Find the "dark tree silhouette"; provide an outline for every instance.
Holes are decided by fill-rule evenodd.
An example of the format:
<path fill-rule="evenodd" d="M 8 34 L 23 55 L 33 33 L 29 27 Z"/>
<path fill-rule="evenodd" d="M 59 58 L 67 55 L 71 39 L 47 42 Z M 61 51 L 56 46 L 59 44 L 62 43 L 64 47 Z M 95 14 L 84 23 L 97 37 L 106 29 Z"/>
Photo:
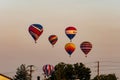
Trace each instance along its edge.
<path fill-rule="evenodd" d="M 30 76 L 28 72 L 27 67 L 26 68 L 25 64 L 22 64 L 21 66 L 17 68 L 16 74 L 13 78 L 13 80 L 30 80 Z"/>
<path fill-rule="evenodd" d="M 62 62 L 60 63 L 59 63 L 55 66 L 55 70 L 51 76 L 51 77 L 47 79 L 49 80 L 72 80 L 76 79 L 85 80 L 90 80 L 90 75 L 91 77 L 90 72 L 91 74 L 90 68 L 85 67 L 85 65 L 81 63 L 71 64 L 66 64 Z"/>
<path fill-rule="evenodd" d="M 105 75 L 107 74 L 103 74 L 99 76 L 95 76 L 94 79 L 91 80 L 117 80 L 117 78 L 115 74 L 111 74 Z"/>

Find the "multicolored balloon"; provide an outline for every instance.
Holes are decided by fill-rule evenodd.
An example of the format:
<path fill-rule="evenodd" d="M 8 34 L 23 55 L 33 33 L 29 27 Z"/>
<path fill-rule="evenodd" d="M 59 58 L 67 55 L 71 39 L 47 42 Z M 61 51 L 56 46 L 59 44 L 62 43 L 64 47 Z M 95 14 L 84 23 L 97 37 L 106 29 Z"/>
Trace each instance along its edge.
<path fill-rule="evenodd" d="M 49 76 L 53 73 L 54 69 L 53 65 L 47 64 L 43 66 L 43 70 L 44 74 L 48 77 Z"/>
<path fill-rule="evenodd" d="M 65 29 L 65 33 L 70 40 L 70 43 L 76 34 L 77 32 L 77 30 L 74 26 L 70 26 Z"/>
<path fill-rule="evenodd" d="M 43 28 L 42 25 L 38 24 L 33 24 L 31 25 L 30 25 L 28 30 L 33 39 L 34 39 L 35 43 L 36 43 L 36 42 L 40 36 L 43 32 Z"/>
<path fill-rule="evenodd" d="M 80 45 L 80 49 L 84 52 L 85 56 L 86 58 L 87 56 L 87 54 L 91 51 L 92 47 L 92 44 L 90 42 L 86 41 L 82 42 Z"/>
<path fill-rule="evenodd" d="M 53 47 L 58 40 L 58 37 L 55 35 L 50 35 L 48 39 L 49 41 L 52 45 Z"/>
<path fill-rule="evenodd" d="M 70 58 L 72 54 L 75 50 L 76 49 L 75 44 L 71 43 L 67 43 L 65 46 L 65 48 L 66 52 L 69 54 Z"/>

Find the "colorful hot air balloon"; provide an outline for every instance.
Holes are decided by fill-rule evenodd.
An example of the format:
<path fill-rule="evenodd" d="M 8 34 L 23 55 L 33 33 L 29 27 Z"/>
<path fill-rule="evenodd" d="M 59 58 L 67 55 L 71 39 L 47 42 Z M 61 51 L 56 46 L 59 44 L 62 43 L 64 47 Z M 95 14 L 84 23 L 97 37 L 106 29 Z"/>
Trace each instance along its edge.
<path fill-rule="evenodd" d="M 50 35 L 48 39 L 49 41 L 52 45 L 53 46 L 54 46 L 58 39 L 59 38 L 55 35 Z"/>
<path fill-rule="evenodd" d="M 47 64 L 43 66 L 43 70 L 44 74 L 48 77 L 49 76 L 53 73 L 54 69 L 54 67 L 52 65 L 48 64 Z"/>
<path fill-rule="evenodd" d="M 87 56 L 87 54 L 91 51 L 92 47 L 92 44 L 90 42 L 86 41 L 85 41 L 81 43 L 80 46 L 81 50 L 84 52 L 85 56 L 86 58 Z"/>
<path fill-rule="evenodd" d="M 31 25 L 30 25 L 28 30 L 30 34 L 33 38 L 35 42 L 36 44 L 36 42 L 40 36 L 43 32 L 43 28 L 42 25 L 38 24 L 33 24 Z"/>
<path fill-rule="evenodd" d="M 71 55 L 74 51 L 76 49 L 75 44 L 71 43 L 68 43 L 65 45 L 65 49 L 67 53 L 71 56 Z"/>
<path fill-rule="evenodd" d="M 65 29 L 65 33 L 70 40 L 71 42 L 72 40 L 76 34 L 77 33 L 77 29 L 75 27 L 71 26 L 70 26 Z"/>

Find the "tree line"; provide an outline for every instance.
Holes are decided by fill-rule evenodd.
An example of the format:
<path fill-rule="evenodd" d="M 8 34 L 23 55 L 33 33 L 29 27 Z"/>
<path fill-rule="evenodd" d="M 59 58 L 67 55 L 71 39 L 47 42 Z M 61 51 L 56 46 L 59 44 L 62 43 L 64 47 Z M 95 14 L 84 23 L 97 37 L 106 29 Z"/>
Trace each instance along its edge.
<path fill-rule="evenodd" d="M 90 68 L 86 67 L 83 63 L 67 64 L 63 62 L 58 63 L 56 66 L 55 64 L 54 71 L 51 73 L 52 74 L 44 78 L 44 80 L 117 80 L 118 79 L 115 74 L 102 74 L 98 76 L 97 74 L 93 79 L 91 79 L 91 72 Z M 19 68 L 18 66 L 15 76 L 14 75 L 13 80 L 32 80 L 32 78 L 30 72 L 25 64 L 22 64 L 22 66 L 21 64 Z M 40 78 L 38 75 L 38 80 L 40 80 Z"/>

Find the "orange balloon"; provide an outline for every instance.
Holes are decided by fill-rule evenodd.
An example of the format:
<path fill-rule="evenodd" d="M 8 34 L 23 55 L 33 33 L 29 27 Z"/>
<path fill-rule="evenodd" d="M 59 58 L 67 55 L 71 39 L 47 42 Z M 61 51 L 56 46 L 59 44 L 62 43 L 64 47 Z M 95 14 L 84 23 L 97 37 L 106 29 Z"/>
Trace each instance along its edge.
<path fill-rule="evenodd" d="M 71 56 L 72 54 L 75 50 L 76 49 L 75 44 L 71 43 L 67 43 L 65 46 L 65 49 L 67 53 Z"/>

